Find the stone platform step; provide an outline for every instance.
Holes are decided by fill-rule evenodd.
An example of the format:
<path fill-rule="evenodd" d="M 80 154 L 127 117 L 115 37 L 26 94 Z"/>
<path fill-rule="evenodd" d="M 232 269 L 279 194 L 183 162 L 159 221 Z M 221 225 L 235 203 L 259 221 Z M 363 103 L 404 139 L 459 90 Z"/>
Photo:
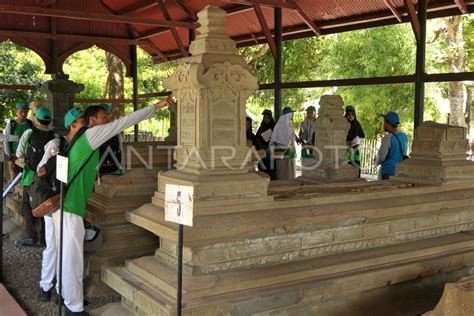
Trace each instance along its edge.
<path fill-rule="evenodd" d="M 308 260 L 239 271 L 218 273 L 201 276 L 185 276 L 183 280 L 183 301 L 187 312 L 205 311 L 207 308 L 223 310 L 239 310 L 244 310 L 257 303 L 262 306 L 258 312 L 278 307 L 279 301 L 290 296 L 312 303 L 338 297 L 342 291 L 346 294 L 359 292 L 402 282 L 474 265 L 474 234 L 459 233 L 447 236 L 417 241 L 396 245 L 352 252 Z M 126 299 L 133 302 L 138 299 L 137 305 L 143 307 L 145 312 L 150 313 L 158 310 L 165 315 L 172 315 L 171 311 L 176 295 L 176 270 L 166 266 L 155 257 L 144 257 L 126 262 L 126 267 L 106 269 L 103 273 L 103 280 Z"/>

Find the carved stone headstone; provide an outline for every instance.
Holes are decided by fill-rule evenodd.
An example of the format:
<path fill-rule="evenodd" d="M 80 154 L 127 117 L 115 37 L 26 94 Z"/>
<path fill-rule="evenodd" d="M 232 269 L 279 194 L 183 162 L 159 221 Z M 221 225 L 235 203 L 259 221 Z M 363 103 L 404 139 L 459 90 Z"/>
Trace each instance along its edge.
<path fill-rule="evenodd" d="M 358 170 L 352 166 L 347 164 L 346 141 L 347 132 L 350 126 L 347 120 L 343 115 L 344 111 L 343 108 L 344 104 L 341 96 L 335 95 L 323 95 L 320 100 L 320 109 L 315 124 L 315 145 L 318 150 L 313 150 L 316 165 L 303 170 L 303 175 L 305 176 L 330 180 L 335 179 L 349 179 L 358 177 Z"/>
<path fill-rule="evenodd" d="M 84 88 L 84 84 L 78 84 L 70 80 L 68 80 L 69 76 L 65 74 L 58 73 L 58 74 L 53 75 L 53 79 L 42 84 L 39 88 L 39 90 L 47 94 L 48 106 L 52 113 L 53 119 L 52 127 L 60 133 L 65 133 L 66 131 L 64 127 L 64 116 L 68 110 L 72 108 L 74 103 L 75 94 L 81 92 Z"/>
<path fill-rule="evenodd" d="M 164 82 L 164 86 L 173 92 L 177 100 L 177 147 L 175 153 L 177 170 L 170 171 L 159 176 L 159 191 L 154 202 L 163 207 L 163 195 L 166 184 L 186 184 L 194 187 L 195 201 L 202 199 L 242 198 L 247 197 L 258 200 L 267 199 L 268 180 L 251 171 L 249 150 L 246 145 L 245 128 L 245 101 L 258 87 L 257 79 L 242 57 L 234 54 L 236 45 L 225 33 L 225 11 L 217 7 L 209 6 L 199 13 L 199 35 L 190 45 L 191 56 L 181 60 L 175 73 Z"/>
<path fill-rule="evenodd" d="M 398 164 L 396 175 L 393 179 L 402 180 L 434 183 L 435 182 L 444 182 L 454 180 L 472 179 L 474 175 L 474 164 L 470 161 L 466 160 L 466 152 L 469 148 L 468 141 L 466 137 L 466 128 L 428 121 L 422 123 L 416 130 L 411 153 L 411 159 L 406 160 Z"/>

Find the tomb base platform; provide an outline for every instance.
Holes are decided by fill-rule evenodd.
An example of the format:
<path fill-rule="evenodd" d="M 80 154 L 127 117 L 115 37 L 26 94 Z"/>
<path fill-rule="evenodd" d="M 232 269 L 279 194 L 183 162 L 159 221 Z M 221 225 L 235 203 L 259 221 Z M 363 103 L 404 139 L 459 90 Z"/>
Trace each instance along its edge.
<path fill-rule="evenodd" d="M 234 212 L 195 216 L 193 226 L 184 229 L 183 309 L 184 315 L 297 315 L 304 311 L 310 312 L 332 300 L 343 300 L 346 296 L 362 294 L 375 289 L 390 291 L 391 286 L 418 279 L 452 273 L 474 266 L 474 217 L 472 202 L 474 198 L 474 182 L 464 181 L 443 185 L 429 185 L 393 181 L 365 182 L 355 180 L 324 183 L 312 179 L 273 182 L 268 189 L 273 201 L 261 203 L 229 202 Z M 129 221 L 160 236 L 161 245 L 154 255 L 126 261 L 125 266 L 104 269 L 102 275 L 103 281 L 122 295 L 125 306 L 138 315 L 174 315 L 176 294 L 177 225 L 165 221 L 163 208 L 155 204 L 148 204 L 126 214 Z"/>

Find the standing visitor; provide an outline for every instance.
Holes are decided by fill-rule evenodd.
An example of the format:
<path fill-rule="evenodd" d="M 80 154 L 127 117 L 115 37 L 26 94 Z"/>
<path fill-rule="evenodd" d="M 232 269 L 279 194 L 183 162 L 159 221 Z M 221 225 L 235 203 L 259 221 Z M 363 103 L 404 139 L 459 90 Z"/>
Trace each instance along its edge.
<path fill-rule="evenodd" d="M 91 106 L 85 112 L 85 121 L 89 128 L 77 138 L 68 150 L 68 180 L 72 179 L 77 173 L 75 180 L 70 186 L 64 199 L 63 236 L 63 270 L 62 276 L 63 284 L 62 293 L 64 300 L 66 315 L 89 315 L 84 311 L 83 292 L 84 263 L 83 255 L 85 231 L 83 219 L 86 213 L 86 207 L 88 199 L 92 195 L 94 183 L 96 179 L 97 167 L 99 163 L 99 147 L 112 137 L 128 128 L 154 116 L 157 109 L 167 106 L 174 101 L 170 98 L 166 98 L 158 103 L 135 112 L 117 120 L 109 123 L 107 113 L 101 106 Z M 54 212 L 53 219 L 57 245 L 59 245 L 60 227 L 60 212 Z"/>
<path fill-rule="evenodd" d="M 381 165 L 381 180 L 388 180 L 390 176 L 395 175 L 396 165 L 405 159 L 408 145 L 408 138 L 404 133 L 398 130 L 398 126 L 400 123 L 399 115 L 395 112 L 389 112 L 385 115 L 382 115 L 384 119 L 383 127 L 384 131 L 389 133 L 382 140 L 380 149 L 375 160 L 375 165 Z"/>
<path fill-rule="evenodd" d="M 315 126 L 314 126 L 316 119 L 316 110 L 314 106 L 309 106 L 306 110 L 306 115 L 302 124 L 301 125 L 297 140 L 298 143 L 302 145 L 301 152 L 302 166 L 310 166 L 316 163 L 313 154 L 313 150 L 312 148 L 315 144 Z"/>
<path fill-rule="evenodd" d="M 346 138 L 346 142 L 348 147 L 348 159 L 349 163 L 355 167 L 359 168 L 359 175 L 360 177 L 361 154 L 361 145 L 365 136 L 362 127 L 356 117 L 356 112 L 354 106 L 347 106 L 345 110 L 345 115 L 344 115 L 350 124 L 350 127 Z"/>
<path fill-rule="evenodd" d="M 41 217 L 41 230 L 38 237 L 35 224 L 36 220 L 32 213 L 29 189 L 36 173 L 37 167 L 44 154 L 44 146 L 57 135 L 48 128 L 52 120 L 52 115 L 48 108 L 38 108 L 35 113 L 35 126 L 25 131 L 21 137 L 16 152 L 16 158 L 25 160 L 21 182 L 23 189 L 22 212 L 25 222 L 27 236 L 20 240 L 16 241 L 16 244 L 22 246 L 31 246 L 36 245 L 39 241 L 40 245 L 45 245 L 45 240 L 44 219 Z"/>
<path fill-rule="evenodd" d="M 272 111 L 266 108 L 262 113 L 263 117 L 262 121 L 257 131 L 256 135 L 258 143 L 260 149 L 265 149 L 267 152 L 266 157 L 262 158 L 258 163 L 258 170 L 266 173 L 269 174 L 271 179 L 273 180 L 275 176 L 272 168 L 272 164 L 270 159 L 269 146 L 270 139 L 273 132 L 275 126 L 275 122 L 273 118 Z"/>
<path fill-rule="evenodd" d="M 270 142 L 270 147 L 274 149 L 274 153 L 279 156 L 275 158 L 275 178 L 278 180 L 287 180 L 295 178 L 296 175 L 295 170 L 295 160 L 296 156 L 295 141 L 295 134 L 292 123 L 293 115 L 293 111 L 289 106 L 282 109 L 282 113 L 275 126 Z"/>

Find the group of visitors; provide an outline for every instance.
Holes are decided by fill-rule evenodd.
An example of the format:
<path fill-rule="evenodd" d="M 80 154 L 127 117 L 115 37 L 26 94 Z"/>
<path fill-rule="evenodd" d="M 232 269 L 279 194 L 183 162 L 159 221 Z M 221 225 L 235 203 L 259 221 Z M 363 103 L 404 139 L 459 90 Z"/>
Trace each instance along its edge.
<path fill-rule="evenodd" d="M 13 176 L 22 171 L 21 182 L 23 189 L 22 211 L 26 226 L 26 237 L 15 242 L 19 246 L 33 246 L 38 244 L 44 246 L 38 296 L 39 301 L 49 301 L 52 294 L 58 268 L 58 250 L 60 231 L 60 213 L 55 209 L 52 213 L 41 218 L 41 230 L 37 232 L 35 220 L 32 211 L 44 197 L 39 191 L 49 190 L 50 192 L 57 191 L 55 181 L 55 159 L 57 154 L 68 156 L 68 182 L 65 190 L 63 224 L 62 281 L 62 299 L 64 303 L 66 315 L 89 315 L 84 310 L 83 280 L 84 274 L 84 263 L 83 259 L 84 243 L 87 239 L 85 227 L 90 227 L 90 223 L 84 220 L 87 202 L 93 192 L 94 183 L 101 169 L 110 174 L 121 173 L 111 166 L 109 155 L 116 156 L 120 149 L 120 141 L 117 135 L 128 128 L 154 116 L 157 109 L 170 105 L 173 100 L 169 97 L 162 101 L 109 123 L 110 106 L 103 104 L 90 106 L 83 112 L 77 109 L 70 109 L 64 117 L 64 126 L 68 133 L 63 137 L 52 131 L 50 127 L 53 117 L 49 109 L 41 107 L 36 109 L 32 121 L 27 119 L 29 108 L 28 103 L 20 102 L 16 104 L 16 118 L 10 120 L 5 130 L 6 141 L 4 151 Z M 99 168 L 99 161 L 104 167 Z M 55 289 L 58 293 L 58 283 Z M 100 159 L 101 152 L 104 157 Z"/>
<path fill-rule="evenodd" d="M 255 136 L 252 131 L 252 119 L 247 116 L 246 137 L 256 149 L 265 149 L 267 153 L 265 157 L 259 161 L 258 166 L 259 170 L 268 173 L 272 180 L 293 179 L 296 175 L 295 169 L 296 143 L 301 144 L 301 161 L 304 168 L 315 164 L 314 149 L 316 145 L 315 133 L 316 111 L 315 106 L 309 106 L 306 110 L 306 114 L 297 136 L 293 127 L 293 117 L 294 111 L 289 107 L 284 107 L 276 124 L 273 118 L 272 111 L 267 109 L 262 112 L 263 118 Z M 381 115 L 384 119 L 383 128 L 388 134 L 383 138 L 374 163 L 381 166 L 380 175 L 382 180 L 387 180 L 390 176 L 395 175 L 395 168 L 397 164 L 407 158 L 408 137 L 398 129 L 400 122 L 398 114 L 394 112 L 389 112 L 385 115 Z M 361 148 L 365 135 L 362 127 L 356 116 L 356 108 L 350 105 L 345 108 L 344 116 L 350 125 L 346 138 L 347 150 L 347 160 L 349 164 L 359 169 L 359 177 L 362 159 Z"/>

